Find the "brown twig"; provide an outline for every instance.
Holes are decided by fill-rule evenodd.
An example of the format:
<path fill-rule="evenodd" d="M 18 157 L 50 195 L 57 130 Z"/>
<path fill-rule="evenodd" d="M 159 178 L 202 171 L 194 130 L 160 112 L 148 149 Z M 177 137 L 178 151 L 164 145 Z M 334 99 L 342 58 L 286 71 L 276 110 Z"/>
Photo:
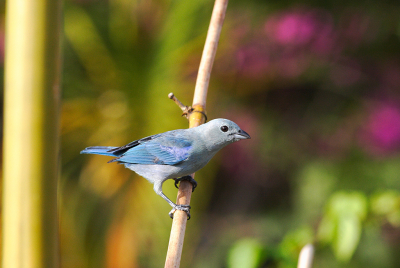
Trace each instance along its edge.
<path fill-rule="evenodd" d="M 168 96 L 171 99 L 176 103 L 183 112 L 182 116 L 185 116 L 188 120 L 189 118 L 190 113 L 192 113 L 194 109 L 190 106 L 187 106 L 182 103 L 179 99 L 177 99 L 173 93 L 169 93 Z"/>
<path fill-rule="evenodd" d="M 195 89 L 192 108 L 184 105 L 170 92 L 169 97 L 175 101 L 189 120 L 189 126 L 190 128 L 198 126 L 202 124 L 206 121 L 206 100 L 211 72 L 217 48 L 222 27 L 228 2 L 228 0 L 216 0 L 214 6 L 212 15 L 203 52 L 199 68 Z M 187 218 L 186 212 L 177 210 L 174 214 L 165 266 L 165 268 L 179 268 L 181 257 L 184 238 L 186 228 Z M 192 186 L 190 182 L 182 181 L 179 186 L 177 201 L 177 204 L 189 205 L 192 191 Z"/>

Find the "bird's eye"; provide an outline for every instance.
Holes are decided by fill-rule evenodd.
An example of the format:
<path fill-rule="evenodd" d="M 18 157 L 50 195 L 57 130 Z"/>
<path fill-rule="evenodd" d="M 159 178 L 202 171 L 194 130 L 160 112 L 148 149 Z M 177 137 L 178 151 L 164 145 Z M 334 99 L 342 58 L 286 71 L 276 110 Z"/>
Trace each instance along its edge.
<path fill-rule="evenodd" d="M 228 131 L 228 127 L 224 125 L 225 126 L 221 126 L 221 131 L 226 132 Z"/>

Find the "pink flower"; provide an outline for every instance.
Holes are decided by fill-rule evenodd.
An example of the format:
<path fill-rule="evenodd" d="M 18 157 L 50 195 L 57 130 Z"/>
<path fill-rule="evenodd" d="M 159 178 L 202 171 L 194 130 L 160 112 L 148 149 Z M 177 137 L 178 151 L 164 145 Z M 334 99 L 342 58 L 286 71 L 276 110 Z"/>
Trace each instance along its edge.
<path fill-rule="evenodd" d="M 400 142 L 400 110 L 397 106 L 390 104 L 385 104 L 373 109 L 367 121 L 363 132 L 361 138 L 362 145 L 369 151 L 373 153 L 382 153 L 392 151 L 399 148 Z"/>
<path fill-rule="evenodd" d="M 276 17 L 274 17 L 267 22 L 265 26 L 265 30 L 271 34 L 271 38 L 278 43 L 284 45 L 302 45 L 310 42 L 314 35 L 318 27 L 318 23 L 311 12 L 306 13 L 298 12 L 290 12 Z"/>

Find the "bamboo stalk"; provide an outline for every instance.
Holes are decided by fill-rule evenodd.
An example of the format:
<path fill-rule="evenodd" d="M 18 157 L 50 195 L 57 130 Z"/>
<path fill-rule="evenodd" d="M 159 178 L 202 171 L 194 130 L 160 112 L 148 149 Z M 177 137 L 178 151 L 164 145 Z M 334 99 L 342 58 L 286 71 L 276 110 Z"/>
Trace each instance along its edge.
<path fill-rule="evenodd" d="M 189 126 L 190 128 L 198 126 L 204 123 L 206 119 L 205 115 L 206 109 L 206 100 L 211 72 L 217 48 L 222 27 L 228 2 L 228 0 L 216 0 L 214 6 L 203 52 L 197 77 L 192 108 L 194 109 L 189 115 Z M 186 228 L 187 218 L 186 212 L 177 210 L 174 214 L 166 260 L 165 264 L 165 268 L 177 268 L 180 266 L 184 237 Z M 192 191 L 192 185 L 186 181 L 182 181 L 179 187 L 177 200 L 177 204 L 189 205 Z M 191 175 L 194 179 L 194 174 Z"/>
<path fill-rule="evenodd" d="M 203 51 L 198 73 L 193 100 L 193 109 L 195 105 L 200 105 L 205 111 L 206 107 L 206 100 L 211 71 L 216 53 L 220 35 L 225 16 L 226 10 L 228 4 L 228 0 L 216 0 L 215 2 L 211 19 L 204 48 Z"/>
<path fill-rule="evenodd" d="M 59 265 L 57 198 L 58 159 L 59 113 L 60 48 L 61 18 L 61 0 L 11 0 L 6 2 L 6 43 L 5 66 L 4 135 L 3 211 L 2 267 L 49 267 L 53 268 Z"/>

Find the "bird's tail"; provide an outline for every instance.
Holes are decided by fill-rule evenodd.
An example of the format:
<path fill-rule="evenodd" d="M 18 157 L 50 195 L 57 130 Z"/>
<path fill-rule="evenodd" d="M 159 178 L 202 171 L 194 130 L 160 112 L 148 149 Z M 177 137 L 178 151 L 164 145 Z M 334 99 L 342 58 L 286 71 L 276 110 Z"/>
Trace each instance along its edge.
<path fill-rule="evenodd" d="M 82 154 L 94 154 L 112 156 L 117 156 L 112 152 L 108 152 L 119 147 L 101 146 L 94 146 L 92 147 L 88 147 L 80 152 Z"/>

